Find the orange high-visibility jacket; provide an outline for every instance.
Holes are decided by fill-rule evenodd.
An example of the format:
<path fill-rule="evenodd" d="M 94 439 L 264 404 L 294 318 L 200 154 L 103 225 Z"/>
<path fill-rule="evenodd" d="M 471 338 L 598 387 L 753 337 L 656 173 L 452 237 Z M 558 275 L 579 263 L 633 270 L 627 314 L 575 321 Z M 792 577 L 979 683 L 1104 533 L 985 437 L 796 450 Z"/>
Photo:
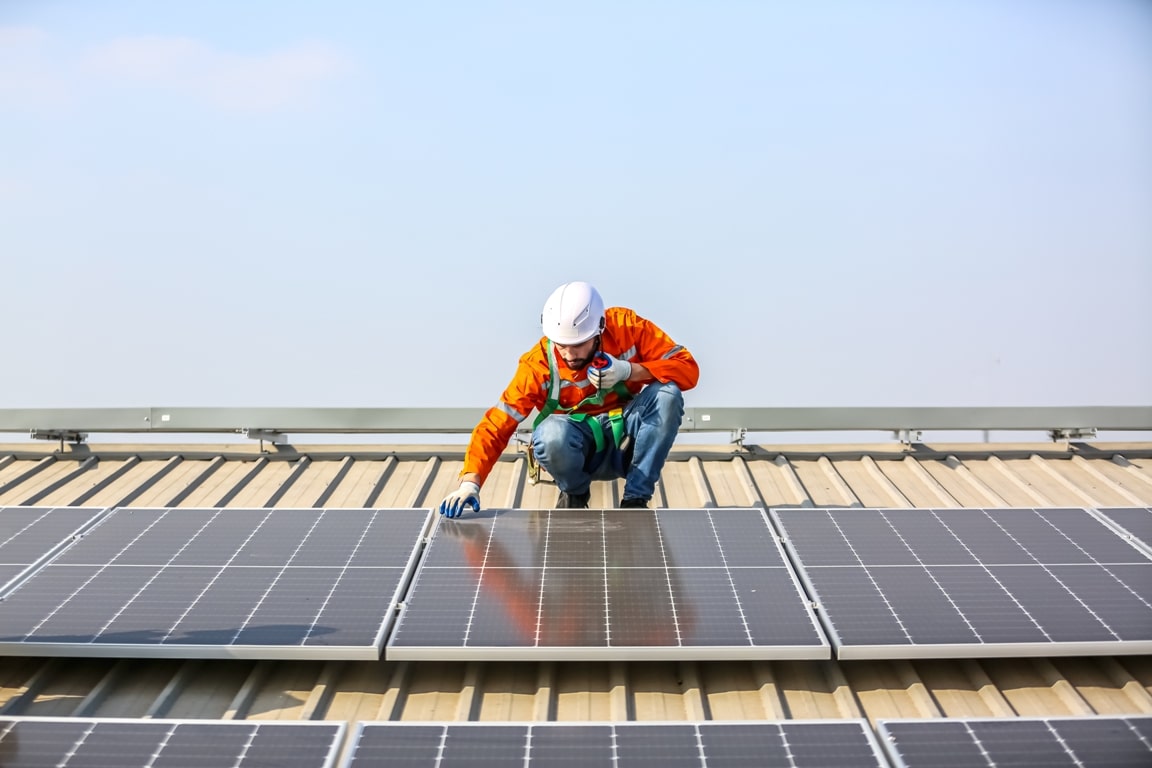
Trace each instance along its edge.
<path fill-rule="evenodd" d="M 542 411 L 547 400 L 550 382 L 547 339 L 543 336 L 533 348 L 520 357 L 516 373 L 496 405 L 488 409 L 472 433 L 461 474 L 476 473 L 483 483 L 518 427 L 535 410 Z M 696 386 L 700 368 L 689 351 L 676 343 L 656 325 L 627 308 L 611 307 L 605 311 L 605 328 L 601 337 L 601 350 L 616 358 L 643 365 L 657 381 L 675 383 L 684 391 Z M 562 410 L 572 409 L 585 399 L 596 394 L 596 388 L 588 381 L 585 370 L 573 370 L 567 367 L 554 349 L 556 371 L 561 378 L 558 400 Z M 582 405 L 577 412 L 599 414 L 621 406 L 623 401 L 613 392 L 606 392 L 603 403 Z M 643 383 L 628 383 L 628 388 L 634 395 L 644 387 Z"/>

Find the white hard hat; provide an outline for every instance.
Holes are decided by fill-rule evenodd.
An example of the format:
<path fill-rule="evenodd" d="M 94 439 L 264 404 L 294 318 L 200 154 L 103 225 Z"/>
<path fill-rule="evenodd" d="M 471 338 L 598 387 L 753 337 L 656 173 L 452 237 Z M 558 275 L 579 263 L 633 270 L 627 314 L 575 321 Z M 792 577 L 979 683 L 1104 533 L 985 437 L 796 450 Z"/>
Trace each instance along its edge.
<path fill-rule="evenodd" d="M 580 344 L 594 337 L 603 329 L 605 313 L 603 300 L 597 290 L 587 282 L 571 282 L 560 286 L 549 296 L 542 311 L 541 322 L 544 335 L 557 344 L 570 345 Z"/>

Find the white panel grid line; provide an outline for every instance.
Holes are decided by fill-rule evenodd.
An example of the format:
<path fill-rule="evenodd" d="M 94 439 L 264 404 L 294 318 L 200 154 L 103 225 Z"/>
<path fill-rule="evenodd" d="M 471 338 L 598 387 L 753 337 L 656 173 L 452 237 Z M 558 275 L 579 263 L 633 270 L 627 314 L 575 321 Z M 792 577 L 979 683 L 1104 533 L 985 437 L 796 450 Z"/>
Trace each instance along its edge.
<path fill-rule="evenodd" d="M 838 659 L 923 658 L 1053 655 L 1140 654 L 1152 647 L 1152 600 L 1145 591 L 1152 558 L 1083 507 L 1000 507 L 990 508 L 924 509 L 921 517 L 903 509 L 881 508 L 861 510 L 825 508 L 816 516 L 772 509 L 806 589 L 822 606 L 819 615 L 832 636 Z M 875 603 L 871 614 L 858 608 L 852 597 L 857 594 Z M 953 623 L 958 632 L 949 638 L 947 624 Z M 869 620 L 887 614 L 882 624 Z M 901 573 L 913 579 L 905 585 Z"/>
<path fill-rule="evenodd" d="M 697 750 L 701 768 L 707 768 L 708 764 L 706 751 L 703 734 L 699 726 L 695 725 L 693 728 L 693 734 L 695 738 Z"/>
<path fill-rule="evenodd" d="M 1013 603 L 1032 623 L 1048 642 L 1052 642 L 1052 637 L 1045 628 L 1019 600 L 1017 596 L 1003 584 L 999 578 L 991 570 L 962 539 L 938 514 L 936 510 L 932 510 L 932 514 L 937 520 L 976 562 L 976 566 L 982 569 Z M 979 510 L 986 515 L 985 510 Z"/>
<path fill-rule="evenodd" d="M 82 538 L 44 563 L 0 602 L 2 656 L 35 651 L 53 655 L 68 651 L 81 656 L 159 656 L 185 658 L 294 658 L 298 657 L 377 658 L 406 577 L 417 563 L 418 538 L 390 539 L 383 509 L 238 509 L 213 508 L 119 508 L 91 526 L 100 538 Z M 427 510 L 389 510 L 413 517 L 397 517 L 406 535 L 414 525 L 427 526 Z M 371 595 L 372 605 L 381 611 L 378 623 L 348 607 L 361 595 Z M 383 536 L 389 550 L 377 554 L 366 549 L 367 543 Z M 328 613 L 333 625 L 323 629 L 336 640 L 315 640 Z M 301 606 L 309 610 L 298 622 L 293 615 Z M 293 618 L 258 622 L 262 615 Z M 258 560 L 241 563 L 246 554 Z"/>
<path fill-rule="evenodd" d="M 911 635 L 903 620 L 889 600 L 887 595 L 876 581 L 870 569 L 864 562 L 857 551 L 850 538 L 843 530 L 840 524 L 830 513 L 829 518 L 859 564 L 863 569 L 866 576 L 903 633 L 907 642 L 913 642 Z"/>
<path fill-rule="evenodd" d="M 358 553 L 369 531 L 379 516 L 379 510 L 373 510 L 370 519 L 363 529 L 353 549 L 342 566 L 338 575 L 318 609 L 301 642 L 306 643 L 311 637 L 320 619 L 345 576 L 351 567 L 351 563 Z"/>
<path fill-rule="evenodd" d="M 491 549 L 498 517 L 493 517 L 491 527 L 489 531 L 484 553 L 476 582 L 475 590 L 463 636 L 463 644 L 467 647 L 481 594 Z"/>
<path fill-rule="evenodd" d="M 708 522 L 718 549 L 732 594 L 734 599 L 743 629 L 750 645 L 754 645 L 755 643 L 739 593 L 719 534 L 712 512 L 708 509 L 707 514 Z"/>
<path fill-rule="evenodd" d="M 543 548 L 543 567 L 541 571 L 540 586 L 537 592 L 536 620 L 533 643 L 537 648 L 540 644 L 544 616 L 544 599 L 547 580 L 549 576 L 548 569 L 548 558 L 552 524 L 552 514 L 548 513 L 548 522 L 545 528 Z"/>
<path fill-rule="evenodd" d="M 161 640 L 161 643 L 167 642 L 176 629 L 200 603 L 205 596 L 232 564 L 239 555 L 249 544 L 272 516 L 273 510 L 269 509 L 265 515 L 246 538 L 239 544 L 224 565 L 219 567 L 216 572 L 199 593 L 190 603 L 167 631 Z"/>
<path fill-rule="evenodd" d="M 71 751 L 67 752 L 64 758 L 59 765 L 59 768 L 67 768 L 68 764 L 82 747 L 89 737 L 96 730 L 96 723 L 92 722 L 78 739 L 73 742 Z"/>
<path fill-rule="evenodd" d="M 662 530 L 654 510 L 651 515 L 659 546 L 664 569 L 664 581 L 667 588 L 676 642 L 677 647 L 683 647 L 684 644 L 677 610 L 673 584 L 673 579 L 665 545 Z"/>
<path fill-rule="evenodd" d="M 268 596 L 291 567 L 292 562 L 298 555 L 310 537 L 317 529 L 327 510 L 322 510 L 314 519 L 306 534 L 302 538 L 292 553 L 287 559 L 271 583 L 265 590 L 261 597 L 248 613 L 233 637 L 233 644 L 243 633 L 252 619 L 266 600 Z M 319 613 L 312 623 L 312 628 L 319 616 Z"/>
<path fill-rule="evenodd" d="M 17 538 L 30 530 L 42 521 L 47 519 L 56 508 L 44 508 L 44 512 L 38 517 L 32 520 L 22 528 L 16 531 L 6 539 L 0 542 L 0 548 L 5 547 Z"/>
<path fill-rule="evenodd" d="M 796 760 L 792 745 L 789 740 L 787 730 L 781 729 L 780 735 L 789 763 L 792 768 L 796 768 Z"/>
<path fill-rule="evenodd" d="M 1128 728 L 1147 749 L 1152 753 L 1152 743 L 1130 722 L 1128 722 Z"/>
<path fill-rule="evenodd" d="M 84 718 L 20 716 L 5 718 L 0 728 L 0 751 L 17 759 L 20 765 L 57 767 L 122 765 L 126 768 L 155 768 L 159 765 L 238 768 L 260 765 L 291 765 L 300 768 L 334 768 L 344 737 L 348 731 L 347 725 L 314 721 L 227 721 L 195 719 L 171 719 L 143 720 L 115 717 Z M 3 743 L 9 738 L 18 739 L 21 727 L 34 729 L 39 735 L 30 745 L 34 751 L 25 755 L 16 743 Z M 288 742 L 280 742 L 277 730 L 288 736 Z"/>
<path fill-rule="evenodd" d="M 561 660 L 600 659 L 829 658 L 831 648 L 763 510 L 692 510 L 611 510 L 564 511 L 512 509 L 450 525 L 443 521 L 429 542 L 385 652 L 390 660 L 511 660 L 529 658 Z M 796 621 L 773 624 L 751 606 L 795 616 Z"/>
<path fill-rule="evenodd" d="M 604 596 L 604 611 L 606 644 L 611 647 L 612 635 L 611 596 L 608 562 L 609 561 L 607 539 L 607 513 L 602 510 L 600 514 L 600 531 L 602 546 L 603 564 L 602 568 L 603 574 Z"/>
<path fill-rule="evenodd" d="M 1088 605 L 1077 595 L 1051 570 L 1050 565 L 1045 563 L 1033 553 L 998 521 L 985 510 L 984 514 L 990 520 L 1010 539 L 1018 546 L 1046 573 L 1103 626 L 1118 641 L 1122 638 Z M 1034 509 L 1035 516 L 1062 535 L 1065 539 L 1069 538 Z M 1104 566 L 1076 543 L 1070 542 L 1078 549 L 1093 563 L 1102 567 Z"/>
<path fill-rule="evenodd" d="M 221 513 L 218 509 L 172 556 L 166 564 L 156 569 L 152 576 L 116 611 L 109 620 L 102 625 L 98 631 L 94 633 L 95 638 L 102 635 L 143 593 L 146 589 L 158 579 L 179 555 L 183 553 L 191 544 L 216 518 Z M 167 511 L 161 518 L 166 517 Z"/>
<path fill-rule="evenodd" d="M 114 564 L 114 560 L 125 553 L 130 547 L 156 525 L 165 515 L 161 515 L 149 524 L 144 530 L 139 533 L 112 558 L 106 563 L 102 565 L 82 584 L 76 589 L 64 600 L 59 602 L 54 609 L 39 622 L 28 636 L 32 636 L 37 632 L 50 620 L 56 615 L 86 587 L 90 584 L 100 575 Z"/>
<path fill-rule="evenodd" d="M 232 768 L 240 768 L 253 744 L 258 732 L 258 728 L 253 728 L 250 732 L 238 755 L 235 763 Z"/>
<path fill-rule="evenodd" d="M 1056 729 L 1051 721 L 1046 721 L 1044 724 L 1048 731 L 1077 767 L 1083 767 L 1083 763 L 1080 758 Z"/>
<path fill-rule="evenodd" d="M 916 560 L 932 582 L 936 586 L 973 634 L 983 642 L 982 635 L 956 603 L 951 594 L 941 585 L 936 577 L 920 557 L 915 548 L 911 546 L 885 513 L 881 511 L 880 515 Z"/>
<path fill-rule="evenodd" d="M 530 768 L 531 764 L 532 754 L 533 728 L 525 728 L 525 745 L 523 761 L 523 768 Z"/>
<path fill-rule="evenodd" d="M 995 761 L 992 755 L 989 754 L 985 745 L 978 737 L 973 728 L 971 723 L 965 722 L 964 726 L 990 768 L 995 768 Z"/>

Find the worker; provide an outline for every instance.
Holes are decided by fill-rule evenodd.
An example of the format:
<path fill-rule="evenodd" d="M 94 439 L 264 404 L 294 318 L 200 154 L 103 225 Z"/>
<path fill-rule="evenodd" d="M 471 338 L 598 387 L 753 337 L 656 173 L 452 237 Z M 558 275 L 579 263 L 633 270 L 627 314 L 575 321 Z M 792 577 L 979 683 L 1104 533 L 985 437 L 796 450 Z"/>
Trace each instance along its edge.
<path fill-rule="evenodd" d="M 543 338 L 520 358 L 515 375 L 496 405 L 488 409 L 471 434 L 458 487 L 439 504 L 440 514 L 456 518 L 469 507 L 480 512 L 480 488 L 518 427 L 533 411 L 537 411 L 530 446 L 531 456 L 552 476 L 560 491 L 556 508 L 588 508 L 591 481 L 625 478 L 621 508 L 647 507 L 683 417 L 683 392 L 697 385 L 700 370 L 692 354 L 653 323 L 624 307 L 605 308 L 599 292 L 587 282 L 570 282 L 558 287 L 546 300 L 541 316 Z"/>

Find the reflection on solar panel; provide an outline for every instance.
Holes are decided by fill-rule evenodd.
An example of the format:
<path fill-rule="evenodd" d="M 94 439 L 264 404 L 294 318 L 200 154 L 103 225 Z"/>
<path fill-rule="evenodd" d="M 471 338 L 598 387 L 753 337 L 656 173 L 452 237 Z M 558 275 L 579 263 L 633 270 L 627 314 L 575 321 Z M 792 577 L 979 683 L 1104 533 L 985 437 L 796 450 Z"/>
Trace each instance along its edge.
<path fill-rule="evenodd" d="M 742 766 L 772 768 L 811 768 L 833 766 L 840 768 L 876 768 L 886 765 L 871 730 L 863 720 L 790 721 L 779 722 L 627 723 L 482 723 L 420 724 L 396 722 L 365 723 L 358 727 L 345 768 L 452 768 L 481 765 L 546 768 L 722 768 Z"/>
<path fill-rule="evenodd" d="M 458 521 L 440 519 L 385 652 L 390 659 L 585 659 L 830 658 L 829 648 L 762 511 L 753 509 L 693 510 L 508 510 Z"/>
<path fill-rule="evenodd" d="M 37 567 L 45 562 L 96 520 L 103 510 L 99 508 L 69 507 L 26 507 L 10 506 L 0 508 L 0 596 Z"/>
<path fill-rule="evenodd" d="M 30 718 L 0 718 L 0 766 L 7 768 L 48 768 L 58 766 L 74 766 L 86 768 L 214 768 L 225 766 L 235 768 L 332 768 L 346 728 L 345 723 L 114 719 L 92 718 Z"/>
<path fill-rule="evenodd" d="M 1082 768 L 1120 768 L 1152 765 L 1152 717 L 1091 717 L 904 720 L 878 720 L 880 739 L 897 768 L 979 768 L 1001 766 L 1044 768 L 1063 766 Z"/>
<path fill-rule="evenodd" d="M 1096 511 L 1106 518 L 1106 520 L 1121 530 L 1123 534 L 1130 537 L 1148 549 L 1152 551 L 1152 507 L 1133 507 L 1131 508 L 1101 508 Z"/>
<path fill-rule="evenodd" d="M 1152 652 L 1152 560 L 1082 509 L 802 509 L 772 511 L 802 577 L 814 598 L 840 659 L 1097 654 L 1138 654 Z"/>
<path fill-rule="evenodd" d="M 0 653 L 15 655 L 134 656 L 189 658 L 378 658 L 385 633 L 392 620 L 401 589 L 411 571 L 430 512 L 411 509 L 142 509 L 120 508 L 14 590 L 0 605 Z"/>

